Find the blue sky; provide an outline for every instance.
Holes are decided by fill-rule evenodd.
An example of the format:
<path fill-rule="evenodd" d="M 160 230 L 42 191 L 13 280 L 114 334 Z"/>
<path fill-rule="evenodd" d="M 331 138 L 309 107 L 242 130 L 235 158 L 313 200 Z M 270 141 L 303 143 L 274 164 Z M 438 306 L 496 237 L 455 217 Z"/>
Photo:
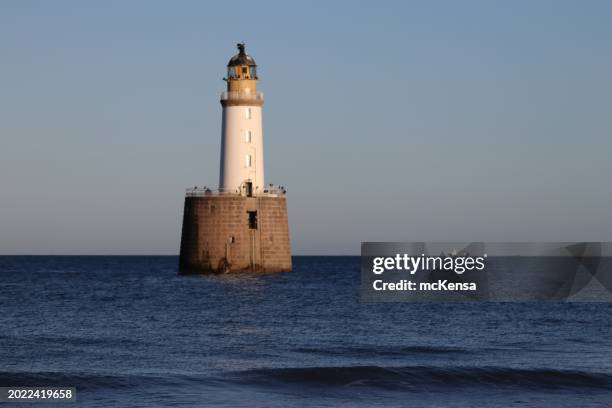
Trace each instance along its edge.
<path fill-rule="evenodd" d="M 1 1 L 0 5 L 0 254 L 178 254 L 184 188 L 195 185 L 217 185 L 221 110 L 218 100 L 227 61 L 235 52 L 235 43 L 242 40 L 259 65 L 260 89 L 265 93 L 264 130 L 267 181 L 287 186 L 293 250 L 297 254 L 357 254 L 360 241 L 475 241 L 583 241 L 612 240 L 612 24 L 611 1 L 553 1 L 291 2 Z"/>

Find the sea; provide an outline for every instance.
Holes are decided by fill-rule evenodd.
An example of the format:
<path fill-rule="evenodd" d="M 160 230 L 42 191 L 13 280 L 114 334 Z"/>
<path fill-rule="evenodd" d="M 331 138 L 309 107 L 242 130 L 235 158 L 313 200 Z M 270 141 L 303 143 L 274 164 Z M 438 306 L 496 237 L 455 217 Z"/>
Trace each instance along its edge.
<path fill-rule="evenodd" d="M 449 303 L 360 303 L 360 257 L 295 257 L 293 273 L 178 276 L 176 256 L 4 256 L 0 258 L 0 386 L 77 387 L 77 402 L 51 405 L 71 407 L 451 407 L 612 407 L 612 304 L 603 302 Z M 40 403 L 0 403 L 0 407 L 46 406 Z"/>

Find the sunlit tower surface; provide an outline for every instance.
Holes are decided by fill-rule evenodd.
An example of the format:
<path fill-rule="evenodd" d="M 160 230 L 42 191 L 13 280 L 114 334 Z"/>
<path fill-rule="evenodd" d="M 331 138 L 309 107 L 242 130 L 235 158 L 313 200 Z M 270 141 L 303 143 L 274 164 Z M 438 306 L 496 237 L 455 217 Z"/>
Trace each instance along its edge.
<path fill-rule="evenodd" d="M 254 59 L 245 53 L 244 44 L 238 44 L 239 53 L 230 59 L 227 69 L 227 91 L 222 94 L 221 101 L 223 108 L 222 118 L 221 157 L 219 190 L 232 192 L 242 188 L 252 189 L 255 194 L 264 190 L 264 167 L 262 118 L 263 94 L 257 91 L 257 69 Z"/>

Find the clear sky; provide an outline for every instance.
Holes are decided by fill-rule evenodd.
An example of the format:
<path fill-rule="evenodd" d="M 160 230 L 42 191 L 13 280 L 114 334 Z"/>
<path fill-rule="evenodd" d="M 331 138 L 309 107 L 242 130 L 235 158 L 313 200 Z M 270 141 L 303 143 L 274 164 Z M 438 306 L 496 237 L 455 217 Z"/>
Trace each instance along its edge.
<path fill-rule="evenodd" d="M 612 1 L 436 1 L 360 2 L 47 1 L 3 0 L 0 4 L 0 254 L 178 254 L 185 187 L 218 184 L 221 113 L 220 99 L 226 62 L 235 52 L 235 42 L 243 41 L 258 64 L 261 90 L 265 93 L 264 130 L 267 181 L 287 186 L 292 243 L 295 254 L 358 254 L 360 241 L 546 240 L 559 241 L 612 241 Z"/>

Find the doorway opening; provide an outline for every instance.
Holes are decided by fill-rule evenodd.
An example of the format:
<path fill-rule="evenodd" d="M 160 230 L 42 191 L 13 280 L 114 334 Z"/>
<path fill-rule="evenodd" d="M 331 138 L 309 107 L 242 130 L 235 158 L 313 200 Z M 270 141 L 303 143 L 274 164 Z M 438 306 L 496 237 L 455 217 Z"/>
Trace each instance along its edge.
<path fill-rule="evenodd" d="M 248 215 L 248 219 L 249 229 L 254 229 L 255 231 L 258 227 L 257 222 L 257 211 L 247 211 Z"/>

